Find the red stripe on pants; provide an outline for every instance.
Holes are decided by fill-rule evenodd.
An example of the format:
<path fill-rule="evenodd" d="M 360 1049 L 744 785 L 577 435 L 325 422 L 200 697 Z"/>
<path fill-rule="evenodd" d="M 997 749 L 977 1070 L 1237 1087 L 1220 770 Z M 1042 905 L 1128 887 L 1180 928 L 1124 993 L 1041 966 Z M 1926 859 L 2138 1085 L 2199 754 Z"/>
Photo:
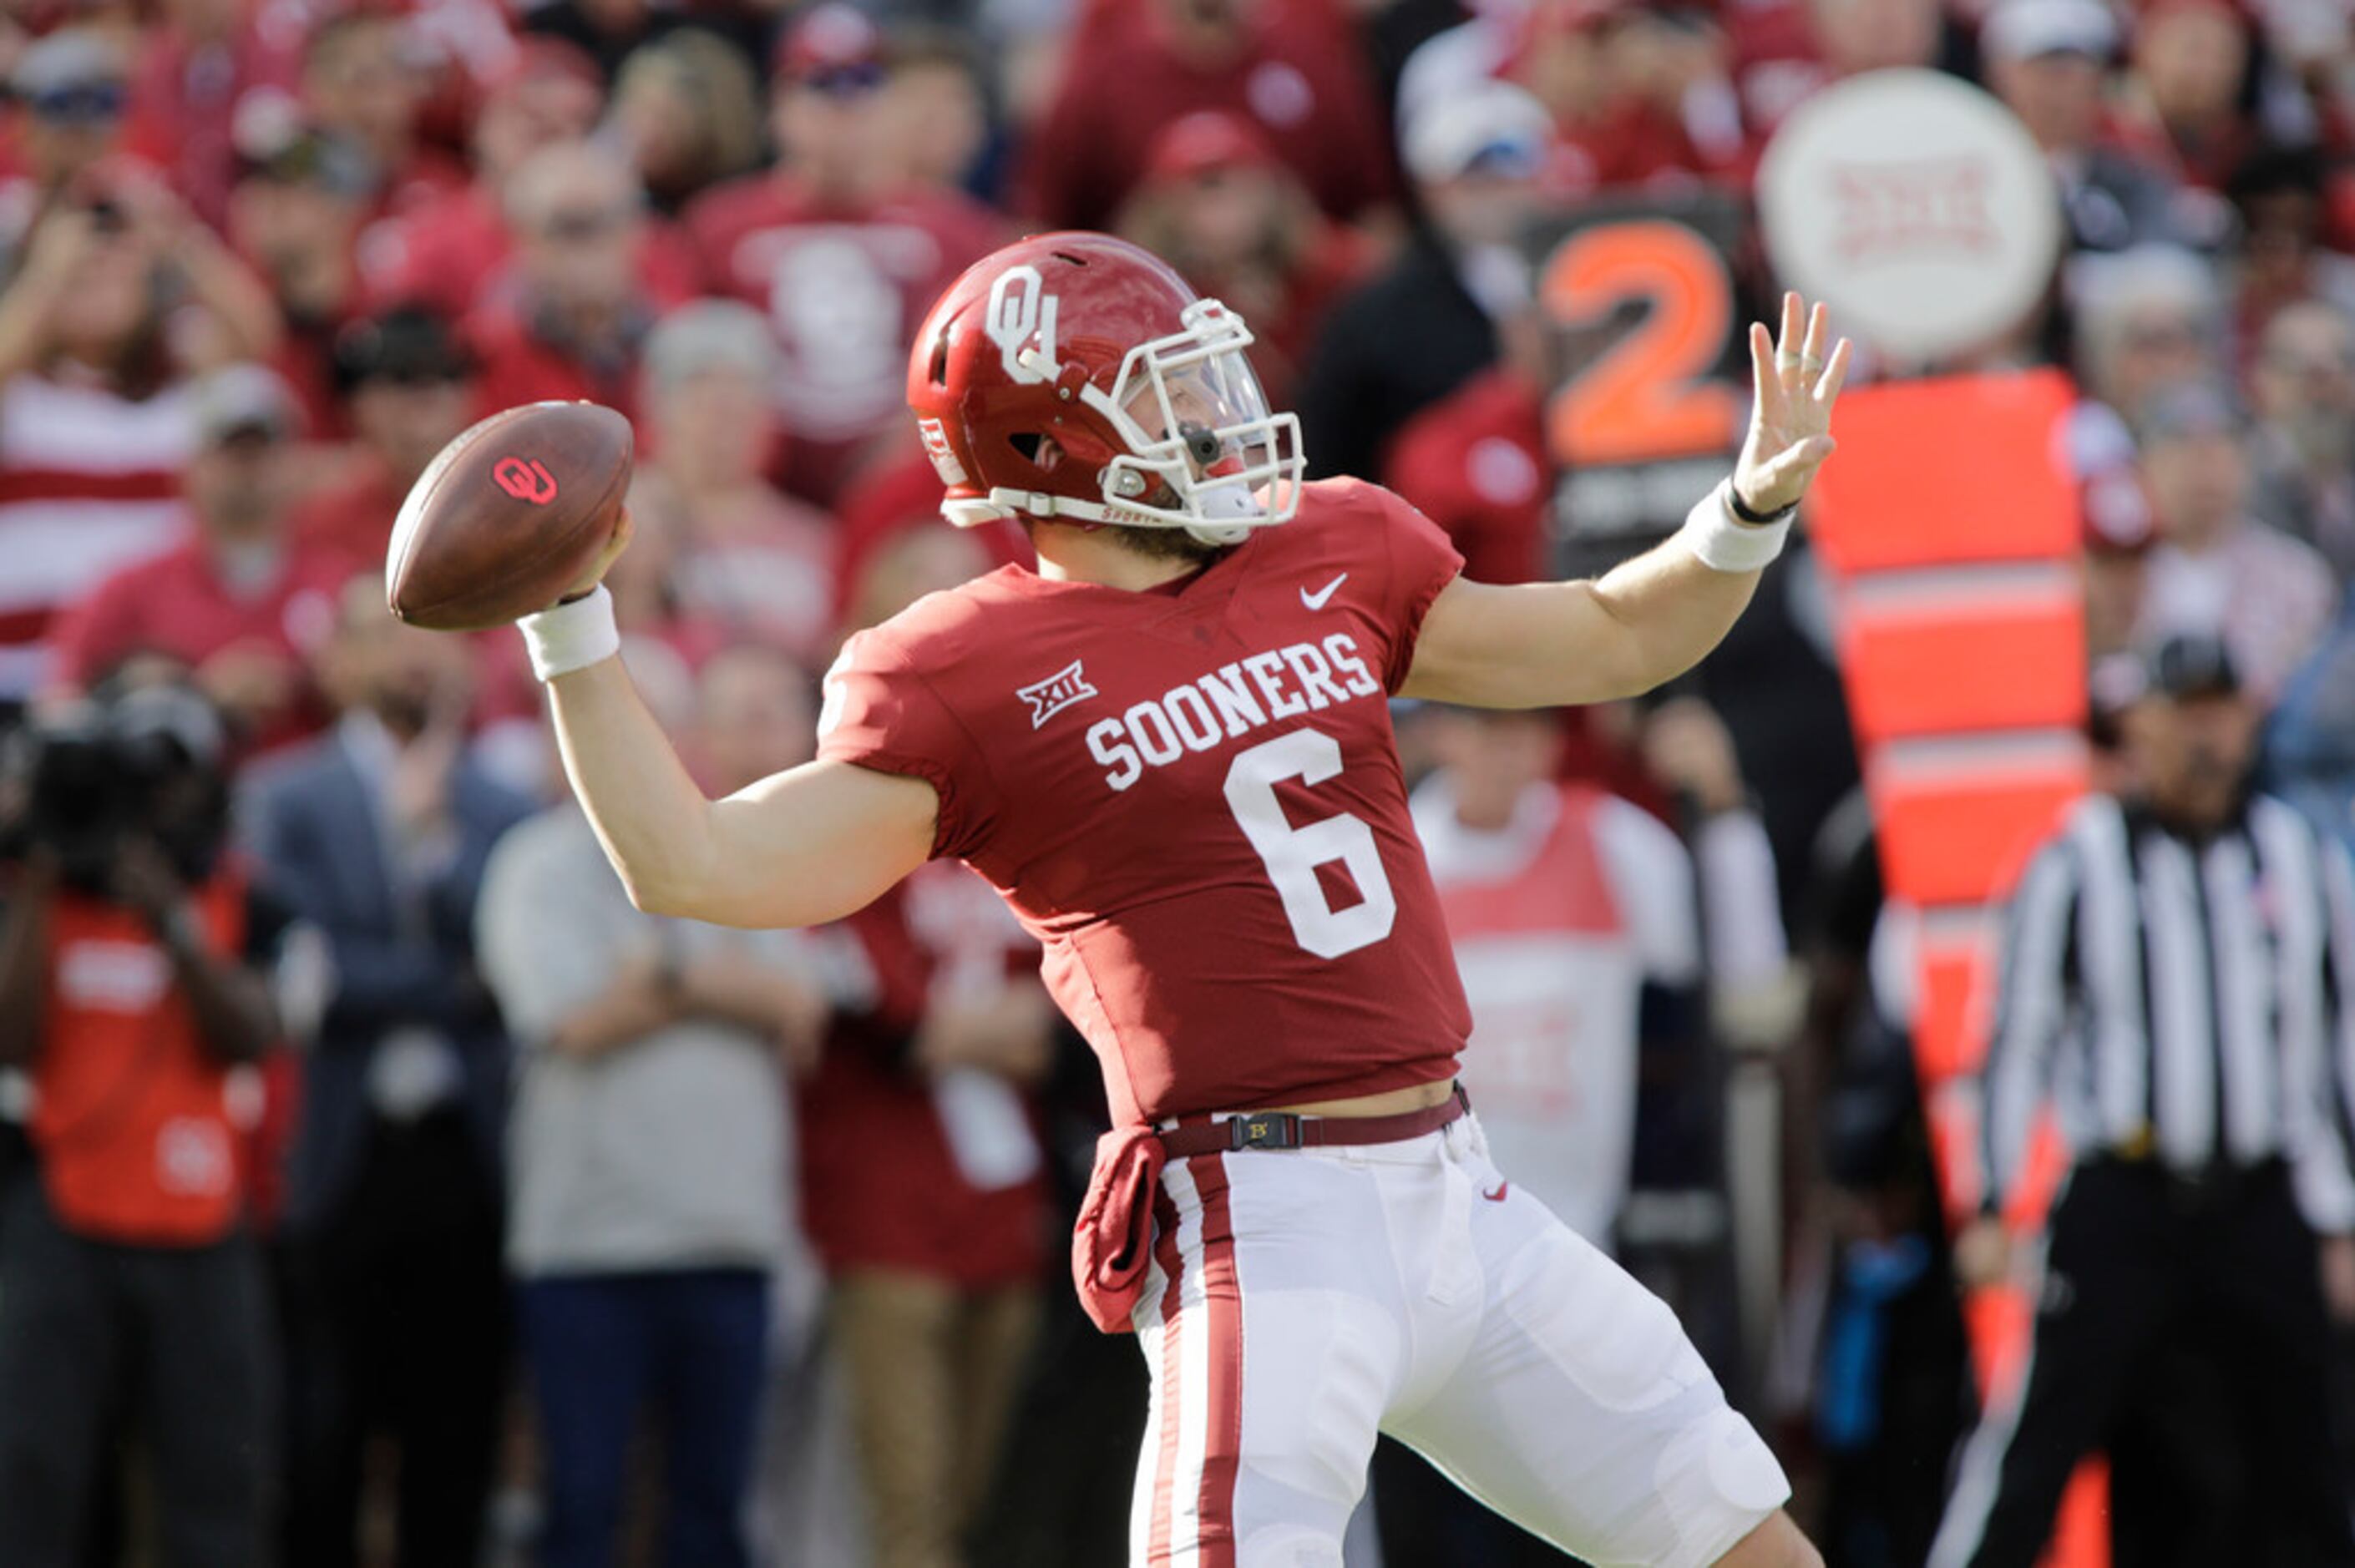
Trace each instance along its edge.
<path fill-rule="evenodd" d="M 1233 1517 L 1241 1432 L 1242 1322 L 1224 1156 L 1215 1154 L 1189 1162 L 1202 1204 L 1204 1306 L 1208 1315 L 1209 1352 L 1207 1443 L 1199 1501 L 1201 1568 L 1235 1568 L 1238 1557 Z"/>
<path fill-rule="evenodd" d="M 1241 1442 L 1241 1318 L 1223 1156 L 1196 1156 L 1186 1163 L 1200 1199 L 1202 1240 L 1198 1266 L 1201 1277 L 1203 1326 L 1208 1347 L 1204 1429 L 1196 1544 L 1200 1568 L 1236 1568 L 1233 1505 Z M 1165 1190 L 1156 1194 L 1156 1255 L 1167 1281 L 1161 1302 L 1160 1417 L 1146 1561 L 1156 1564 L 1170 1562 L 1174 1542 L 1174 1504 L 1183 1412 L 1184 1332 L 1180 1325 L 1184 1260 L 1178 1252 L 1177 1207 Z"/>

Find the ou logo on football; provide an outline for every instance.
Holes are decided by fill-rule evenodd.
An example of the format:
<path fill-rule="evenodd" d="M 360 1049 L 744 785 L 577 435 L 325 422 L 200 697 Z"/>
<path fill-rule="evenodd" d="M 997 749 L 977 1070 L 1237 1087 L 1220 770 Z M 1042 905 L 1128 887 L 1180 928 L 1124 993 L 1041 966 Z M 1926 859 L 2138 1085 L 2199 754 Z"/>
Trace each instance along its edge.
<path fill-rule="evenodd" d="M 554 477 L 543 462 L 536 459 L 528 461 L 514 456 L 501 458 L 492 471 L 492 480 L 510 496 L 535 505 L 545 505 L 556 497 L 559 489 Z"/>
<path fill-rule="evenodd" d="M 1006 374 L 1017 383 L 1034 384 L 1051 381 L 1056 376 L 1055 339 L 1058 300 L 1045 290 L 1038 269 L 1024 263 L 1009 268 L 994 281 L 984 326 L 991 341 L 998 346 Z M 1034 335 L 1039 343 L 1035 351 L 1025 349 Z"/>

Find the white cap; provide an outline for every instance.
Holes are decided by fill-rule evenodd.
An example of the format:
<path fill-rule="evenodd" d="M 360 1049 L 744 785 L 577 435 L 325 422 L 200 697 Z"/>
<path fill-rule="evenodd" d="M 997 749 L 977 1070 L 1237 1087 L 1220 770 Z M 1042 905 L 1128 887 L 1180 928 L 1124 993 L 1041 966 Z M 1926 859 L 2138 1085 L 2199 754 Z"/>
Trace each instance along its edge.
<path fill-rule="evenodd" d="M 1982 26 L 1981 50 L 1990 58 L 2027 59 L 2062 53 L 2079 54 L 2104 60 L 2115 55 L 2120 42 L 2120 29 L 2115 16 L 2104 0 L 2003 0 Z"/>
<path fill-rule="evenodd" d="M 197 379 L 189 388 L 199 443 L 210 447 L 248 430 L 285 438 L 301 432 L 301 411 L 285 382 L 273 370 L 256 363 L 243 362 L 226 365 Z"/>
<path fill-rule="evenodd" d="M 1484 155 L 1502 152 L 1524 161 L 1534 175 L 1552 134 L 1552 120 L 1543 105 L 1529 93 L 1503 82 L 1487 81 L 1469 90 L 1436 99 L 1413 114 L 1404 128 L 1401 154 L 1408 172 L 1420 183 L 1435 184 L 1460 177 Z"/>

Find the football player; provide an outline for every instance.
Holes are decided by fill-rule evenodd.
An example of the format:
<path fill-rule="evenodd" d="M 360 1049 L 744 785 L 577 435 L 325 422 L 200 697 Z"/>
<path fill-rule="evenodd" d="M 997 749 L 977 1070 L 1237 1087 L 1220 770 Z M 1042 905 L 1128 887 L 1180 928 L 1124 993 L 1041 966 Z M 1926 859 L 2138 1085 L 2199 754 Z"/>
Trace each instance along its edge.
<path fill-rule="evenodd" d="M 572 782 L 620 875 L 642 908 L 730 924 L 801 927 L 843 916 L 933 856 L 959 858 L 987 878 L 1044 946 L 1043 979 L 1100 1057 L 1114 1117 L 1073 1245 L 1076 1283 L 1100 1325 L 1139 1334 L 1154 1392 L 1132 1515 L 1132 1563 L 1196 1567 L 1337 1564 L 1377 1432 L 1395 1434 L 1502 1514 L 1586 1560 L 1628 1564 L 1815 1564 L 1819 1559 L 1785 1512 L 1786 1480 L 1662 1304 L 1494 1168 L 1454 1075 L 1469 1022 L 1436 896 L 1410 820 L 1388 707 L 1394 695 L 1497 707 L 1578 705 L 1641 694 L 1694 665 L 1741 614 L 1821 462 L 1850 346 L 1789 296 L 1777 337 L 1752 327 L 1755 411 L 1735 470 L 1670 540 L 1595 580 L 1495 588 L 1465 580 L 1446 536 L 1392 493 L 1350 478 L 1305 483 L 1296 421 L 1263 402 L 1245 323 L 1142 249 L 1096 234 L 1027 238 L 978 262 L 938 301 L 912 346 L 908 396 L 957 525 L 1022 522 L 1039 557 L 925 599 L 847 643 L 827 678 L 817 760 L 714 802 L 702 795 L 631 685 L 599 578 L 628 529 L 561 604 L 524 621 Z"/>

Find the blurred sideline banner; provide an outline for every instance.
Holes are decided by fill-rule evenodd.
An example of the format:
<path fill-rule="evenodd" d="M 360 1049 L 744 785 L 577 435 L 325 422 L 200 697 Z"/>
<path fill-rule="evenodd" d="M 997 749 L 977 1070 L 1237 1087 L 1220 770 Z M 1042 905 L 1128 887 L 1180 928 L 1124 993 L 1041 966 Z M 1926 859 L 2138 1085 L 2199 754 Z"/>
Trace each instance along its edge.
<path fill-rule="evenodd" d="M 2042 371 L 1944 378 L 1857 388 L 1842 398 L 1836 432 L 1841 446 L 1810 496 L 1807 527 L 1834 593 L 1842 676 L 1851 707 L 1891 908 L 1911 912 L 1915 938 L 1913 1037 L 1924 1104 L 1950 1214 L 1975 1213 L 1980 1192 L 1975 1097 L 1963 1089 L 1984 1053 L 1998 914 L 2027 857 L 2088 785 L 2078 498 L 2058 450 L 2057 433 L 2074 399 L 2065 377 Z M 1964 1305 L 1985 1398 L 2009 1397 L 2023 1367 L 2031 1308 L 2019 1290 L 1976 1291 Z M 2104 1477 L 2090 1462 L 2066 1499 L 2048 1561 L 2062 1568 L 2102 1568 L 2108 1562 Z M 2047 1121 L 2037 1140 L 2030 1178 L 2007 1213 L 2016 1228 L 2036 1229 L 2067 1158 Z"/>

